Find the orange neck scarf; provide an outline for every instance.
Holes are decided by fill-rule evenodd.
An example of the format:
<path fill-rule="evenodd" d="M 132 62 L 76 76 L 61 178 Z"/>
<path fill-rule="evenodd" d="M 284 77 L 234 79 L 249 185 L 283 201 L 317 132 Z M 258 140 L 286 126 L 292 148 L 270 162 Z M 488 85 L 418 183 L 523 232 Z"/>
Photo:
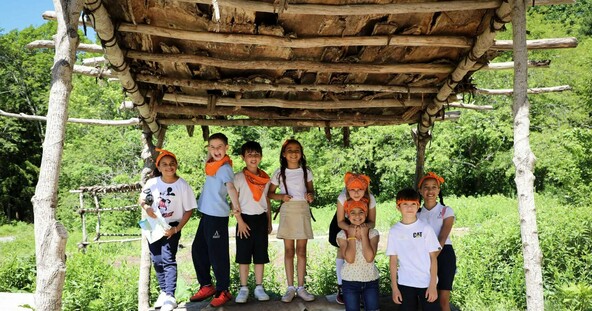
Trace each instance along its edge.
<path fill-rule="evenodd" d="M 248 185 L 253 195 L 254 201 L 258 202 L 261 198 L 266 185 L 270 180 L 270 178 L 264 170 L 258 169 L 257 174 L 254 174 L 244 167 L 243 172 Z"/>
<path fill-rule="evenodd" d="M 218 161 L 214 161 L 213 159 L 208 160 L 206 163 L 205 167 L 205 171 L 207 176 L 214 176 L 218 170 L 221 166 L 227 163 L 232 167 L 232 161 L 227 154 L 222 159 Z"/>

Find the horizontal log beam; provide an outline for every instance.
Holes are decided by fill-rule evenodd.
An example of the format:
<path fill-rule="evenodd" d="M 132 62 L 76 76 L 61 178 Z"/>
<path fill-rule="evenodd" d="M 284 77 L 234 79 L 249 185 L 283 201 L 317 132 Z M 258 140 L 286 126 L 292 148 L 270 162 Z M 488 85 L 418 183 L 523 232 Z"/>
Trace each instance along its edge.
<path fill-rule="evenodd" d="M 289 100 L 271 98 L 257 99 L 247 99 L 243 98 L 239 99 L 223 97 L 215 98 L 215 106 L 240 107 L 273 107 L 287 109 L 310 109 L 314 110 L 349 109 L 380 108 L 422 107 L 430 99 L 418 99 L 412 98 L 360 100 L 319 101 Z M 166 101 L 201 105 L 208 106 L 211 102 L 210 97 L 168 93 L 161 98 Z M 449 101 L 455 101 L 456 96 L 450 96 Z"/>
<path fill-rule="evenodd" d="M 437 93 L 438 89 L 434 87 L 412 87 L 389 85 L 351 84 L 287 84 L 245 82 L 225 82 L 190 79 L 180 79 L 142 74 L 138 74 L 135 81 L 153 84 L 164 85 L 169 85 L 206 90 L 220 90 L 234 92 L 267 91 L 290 92 L 332 92 L 337 93 L 363 91 L 390 93 L 419 94 Z"/>
<path fill-rule="evenodd" d="M 527 40 L 527 44 L 526 48 L 529 50 L 554 49 L 565 48 L 574 48 L 578 46 L 578 42 L 577 38 L 573 37 L 567 38 L 552 38 L 533 40 Z M 495 40 L 494 45 L 489 49 L 492 50 L 509 51 L 513 50 L 513 40 Z"/>
<path fill-rule="evenodd" d="M 535 88 L 531 88 L 527 89 L 527 94 L 539 94 L 555 92 L 559 92 L 568 91 L 572 90 L 572 87 L 568 85 L 563 85 L 561 86 L 547 87 Z M 473 92 L 477 94 L 488 95 L 513 95 L 513 89 L 477 89 Z"/>
<path fill-rule="evenodd" d="M 474 65 L 471 71 L 484 70 L 509 70 L 514 69 L 514 62 L 494 62 L 490 63 L 485 66 L 481 66 L 478 64 Z M 532 69 L 539 68 L 549 68 L 550 62 L 549 60 L 545 60 L 541 61 L 528 61 L 527 67 Z"/>
<path fill-rule="evenodd" d="M 53 40 L 36 40 L 26 45 L 25 47 L 29 49 L 43 49 L 41 48 L 53 49 L 55 48 L 55 44 Z M 89 52 L 94 53 L 104 53 L 104 52 L 103 48 L 99 45 L 93 44 L 86 44 L 82 43 L 77 46 L 77 51 Z"/>
<path fill-rule="evenodd" d="M 118 79 L 118 77 L 115 73 L 108 69 L 103 69 L 87 66 L 78 65 L 74 65 L 73 72 L 73 73 L 82 75 L 87 76 L 102 78 L 114 79 Z"/>
<path fill-rule="evenodd" d="M 313 72 L 342 72 L 375 74 L 388 73 L 407 73 L 446 74 L 451 73 L 455 66 L 440 64 L 390 64 L 342 63 L 327 63 L 311 61 L 287 60 L 276 61 L 274 60 L 262 60 L 258 61 L 248 60 L 229 60 L 218 58 L 204 56 L 184 54 L 161 54 L 128 50 L 126 54 L 127 58 L 149 61 L 177 63 L 190 63 L 216 67 L 244 70 L 250 70 L 259 69 L 264 70 L 268 69 L 281 70 L 305 70 Z"/>
<path fill-rule="evenodd" d="M 72 118 L 68 118 L 67 122 L 71 123 L 75 123 L 87 125 L 108 126 L 124 126 L 139 125 L 140 123 L 139 118 L 131 118 L 127 120 L 106 120 L 94 119 Z M 20 113 L 16 114 L 14 113 L 10 113 L 0 110 L 0 116 L 22 119 L 32 121 L 40 121 L 47 122 L 47 117 L 43 116 L 31 115 Z"/>
<path fill-rule="evenodd" d="M 456 108 L 460 108 L 465 109 L 482 111 L 483 110 L 493 110 L 494 108 L 493 106 L 489 105 L 478 105 L 470 104 L 459 102 L 453 102 L 455 103 L 451 103 L 447 104 L 447 106 Z"/>

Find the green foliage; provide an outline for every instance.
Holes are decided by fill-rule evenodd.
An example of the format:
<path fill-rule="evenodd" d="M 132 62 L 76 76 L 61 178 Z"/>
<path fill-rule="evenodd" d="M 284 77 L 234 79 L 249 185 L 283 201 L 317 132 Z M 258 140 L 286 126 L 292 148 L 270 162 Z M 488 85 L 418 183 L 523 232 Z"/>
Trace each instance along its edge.
<path fill-rule="evenodd" d="M 561 310 L 578 311 L 588 311 L 592 310 L 592 286 L 588 284 L 580 283 L 572 283 L 568 284 L 565 284 L 559 287 L 559 291 L 557 295 L 558 304 L 564 309 Z M 553 310 L 559 310 L 555 304 L 551 304 L 550 309 Z"/>
<path fill-rule="evenodd" d="M 36 272 L 36 264 L 35 257 L 33 256 L 20 257 L 12 253 L 8 258 L 3 258 L 0 261 L 0 292 L 33 292 L 35 288 Z"/>

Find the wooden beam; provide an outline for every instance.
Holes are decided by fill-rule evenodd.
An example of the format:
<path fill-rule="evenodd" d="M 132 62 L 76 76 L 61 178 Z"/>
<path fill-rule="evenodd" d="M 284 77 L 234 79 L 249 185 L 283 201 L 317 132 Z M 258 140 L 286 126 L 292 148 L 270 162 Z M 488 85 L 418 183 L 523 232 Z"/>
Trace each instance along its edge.
<path fill-rule="evenodd" d="M 472 39 L 460 36 L 414 35 L 372 36 L 329 36 L 297 38 L 256 34 L 219 33 L 203 31 L 195 31 L 175 29 L 141 24 L 136 25 L 128 23 L 123 23 L 119 25 L 118 31 L 143 34 L 185 40 L 222 43 L 256 45 L 263 45 L 276 47 L 297 48 L 310 48 L 336 46 L 418 46 L 441 47 L 471 48 L 472 44 Z"/>
<path fill-rule="evenodd" d="M 247 70 L 261 69 L 288 70 L 305 70 L 313 72 L 348 72 L 371 73 L 379 74 L 382 73 L 409 73 L 448 74 L 455 68 L 451 65 L 422 63 L 420 64 L 377 64 L 345 63 L 325 63 L 312 61 L 286 60 L 277 61 L 273 60 L 229 60 L 218 58 L 204 56 L 185 54 L 161 54 L 128 50 L 125 55 L 129 58 L 148 61 L 179 63 L 193 63 L 216 67 Z"/>
<path fill-rule="evenodd" d="M 50 49 L 55 49 L 55 42 L 52 40 L 36 40 L 24 46 L 29 49 L 41 49 L 45 48 Z M 79 51 L 94 53 L 102 53 L 104 52 L 103 48 L 99 45 L 93 44 L 86 44 L 82 43 L 78 45 L 76 50 Z"/>
<path fill-rule="evenodd" d="M 528 50 L 552 49 L 567 48 L 574 48 L 578 46 L 578 42 L 577 38 L 573 37 L 567 38 L 553 38 L 533 40 L 528 40 L 526 44 Z M 511 51 L 514 45 L 513 40 L 496 40 L 490 50 Z"/>
<path fill-rule="evenodd" d="M 88 58 L 82 59 L 82 64 L 85 66 L 99 66 L 109 62 L 103 57 L 91 57 L 93 58 Z"/>
<path fill-rule="evenodd" d="M 75 123 L 87 125 L 108 126 L 123 126 L 140 125 L 140 118 L 131 118 L 127 120 L 105 120 L 95 119 L 73 118 L 68 117 L 67 122 L 71 123 Z M 0 110 L 0 116 L 16 118 L 33 121 L 40 121 L 47 122 L 47 117 L 43 116 L 29 115 L 21 113 L 16 114 L 14 113 L 10 113 Z"/>
<path fill-rule="evenodd" d="M 112 79 L 118 77 L 114 72 L 108 69 L 103 69 L 87 66 L 78 65 L 74 65 L 73 72 L 74 73 L 83 75 L 88 76 L 102 78 L 108 78 Z"/>
<path fill-rule="evenodd" d="M 485 66 L 481 67 L 476 63 L 470 71 L 483 70 L 509 70 L 513 69 L 515 65 L 511 60 L 510 62 L 494 62 L 490 63 Z M 529 68 L 549 68 L 550 62 L 549 60 L 536 61 L 530 60 L 526 63 Z M 478 67 L 478 69 L 475 68 Z"/>
<path fill-rule="evenodd" d="M 89 10 L 93 11 L 93 25 L 98 37 L 104 40 L 114 40 L 109 42 L 105 42 L 105 56 L 113 67 L 118 69 L 115 73 L 132 101 L 136 104 L 142 120 L 148 127 L 151 131 L 155 133 L 159 131 L 160 127 L 155 118 L 155 116 L 146 102 L 131 74 L 130 69 L 125 59 L 123 52 L 118 45 L 116 31 L 112 23 L 111 18 L 101 0 L 84 0 L 85 8 Z"/>
<path fill-rule="evenodd" d="M 431 100 L 427 98 L 423 99 L 410 98 L 390 99 L 356 100 L 322 101 L 288 100 L 271 98 L 256 99 L 234 98 L 220 97 L 215 99 L 215 103 L 216 107 L 222 106 L 239 107 L 274 107 L 288 109 L 318 109 L 323 110 L 340 109 L 388 108 L 411 107 L 420 107 Z M 210 97 L 168 93 L 163 95 L 163 100 L 173 102 L 194 104 L 207 106 L 210 101 Z M 457 100 L 455 96 L 449 98 L 449 102 Z"/>
<path fill-rule="evenodd" d="M 456 108 L 460 108 L 472 110 L 492 110 L 494 109 L 493 106 L 489 105 L 478 105 L 470 104 L 459 102 L 455 102 L 447 104 L 447 106 Z"/>
<path fill-rule="evenodd" d="M 568 91 L 572 90 L 571 86 L 567 85 L 563 85 L 561 86 L 549 87 L 535 88 L 531 88 L 527 89 L 527 94 L 540 94 L 554 92 L 559 92 Z M 477 94 L 488 95 L 512 95 L 514 91 L 511 89 L 477 89 L 473 92 Z"/>

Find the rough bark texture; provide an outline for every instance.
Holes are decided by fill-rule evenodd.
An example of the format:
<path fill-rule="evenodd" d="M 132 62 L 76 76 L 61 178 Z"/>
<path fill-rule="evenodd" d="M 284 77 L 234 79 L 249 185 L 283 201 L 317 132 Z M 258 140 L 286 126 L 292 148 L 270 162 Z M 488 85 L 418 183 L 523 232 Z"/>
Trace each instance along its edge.
<path fill-rule="evenodd" d="M 525 2 L 522 0 L 512 1 L 512 19 L 514 43 L 514 59 L 516 63 L 514 81 L 514 100 L 513 104 L 514 124 L 514 156 L 513 160 L 516 170 L 515 180 L 517 189 L 524 262 L 526 289 L 527 310 L 544 310 L 543 284 L 541 268 L 542 254 L 539 246 L 534 197 L 534 171 L 535 157 L 531 150 L 529 142 L 529 104 L 527 96 L 527 70 L 526 27 Z"/>
<path fill-rule="evenodd" d="M 36 284 L 35 303 L 37 310 L 61 310 L 62 304 L 62 294 L 65 278 L 66 265 L 65 248 L 68 235 L 64 226 L 56 220 L 56 214 L 58 183 L 65 133 L 65 126 L 67 118 L 67 106 L 72 87 L 71 80 L 76 48 L 79 41 L 77 31 L 78 17 L 82 8 L 80 0 L 54 0 L 54 4 L 58 17 L 58 26 L 55 44 L 56 48 L 52 73 L 52 85 L 50 91 L 46 131 L 39 177 L 35 193 L 32 199 L 34 209 L 35 237 L 37 276 Z"/>

